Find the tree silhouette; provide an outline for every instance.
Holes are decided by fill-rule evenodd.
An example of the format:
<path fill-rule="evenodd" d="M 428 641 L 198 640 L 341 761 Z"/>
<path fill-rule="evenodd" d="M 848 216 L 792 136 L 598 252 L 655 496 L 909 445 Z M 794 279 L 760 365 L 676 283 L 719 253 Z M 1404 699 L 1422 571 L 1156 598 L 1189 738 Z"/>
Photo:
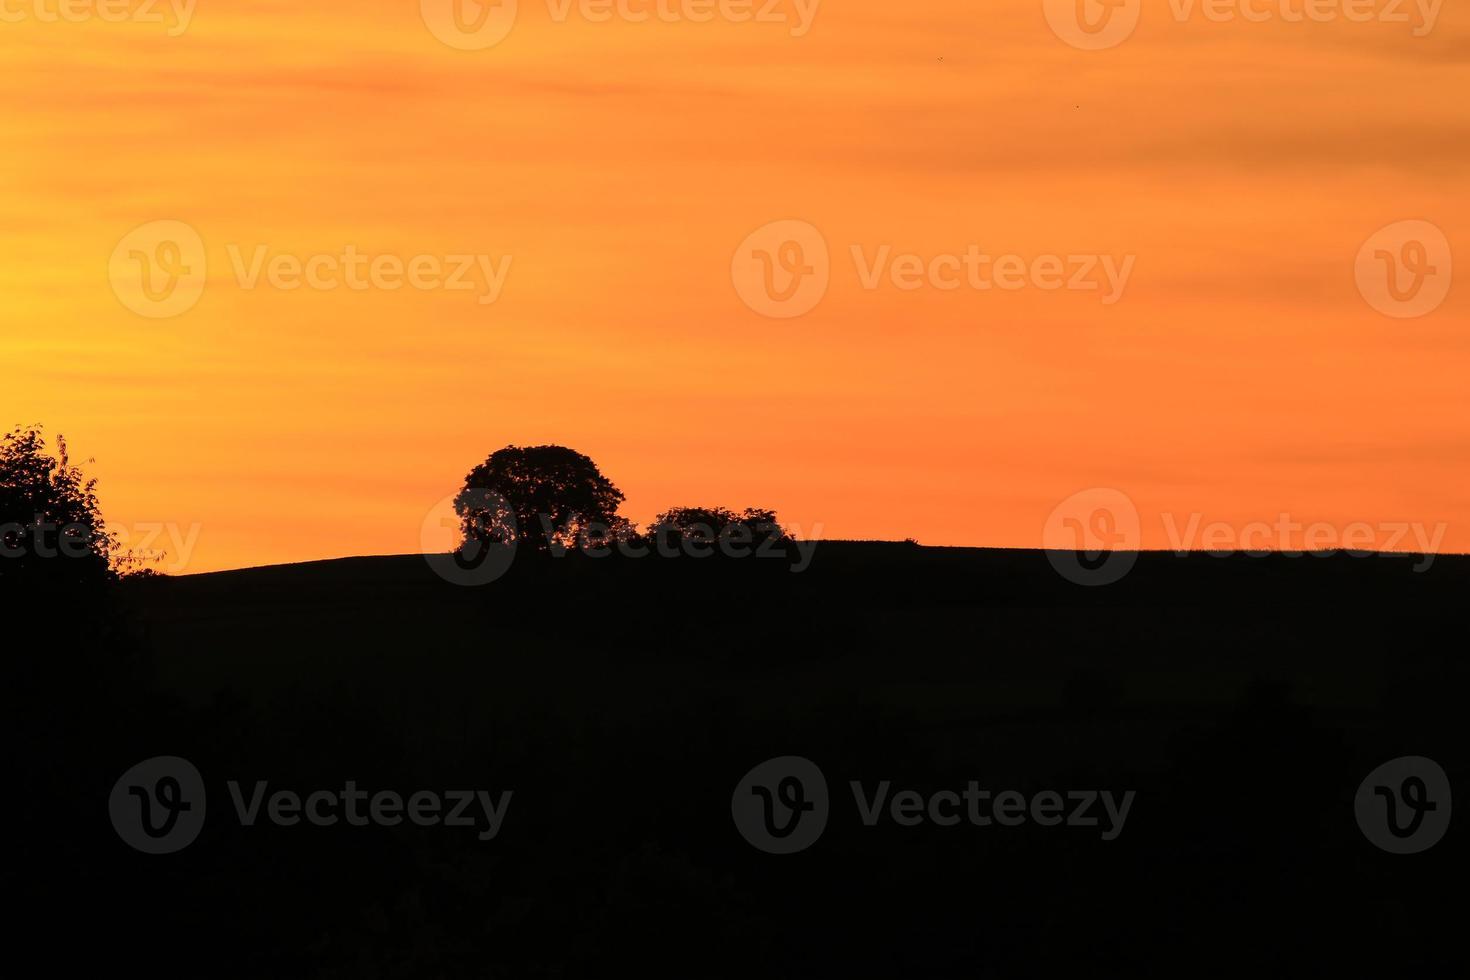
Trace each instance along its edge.
<path fill-rule="evenodd" d="M 778 522 L 775 511 L 750 508 L 738 513 L 722 507 L 680 507 L 671 509 L 657 516 L 649 528 L 649 534 L 655 538 L 662 534 L 674 534 L 683 539 L 713 542 L 721 538 L 737 537 L 744 543 L 786 542 L 791 538 Z"/>
<path fill-rule="evenodd" d="M 591 459 L 564 446 L 508 447 L 495 452 L 469 473 L 454 503 L 466 540 L 486 543 L 527 545 L 536 552 L 548 552 L 554 547 L 568 545 L 585 536 L 590 526 L 617 527 L 620 520 L 615 513 L 625 496 L 601 472 Z"/>
<path fill-rule="evenodd" d="M 114 544 L 106 529 L 95 493 L 96 482 L 71 463 L 65 439 L 57 437 L 54 455 L 48 448 L 40 426 L 19 427 L 0 438 L 0 581 L 16 584 L 96 584 L 112 578 L 111 557 Z"/>

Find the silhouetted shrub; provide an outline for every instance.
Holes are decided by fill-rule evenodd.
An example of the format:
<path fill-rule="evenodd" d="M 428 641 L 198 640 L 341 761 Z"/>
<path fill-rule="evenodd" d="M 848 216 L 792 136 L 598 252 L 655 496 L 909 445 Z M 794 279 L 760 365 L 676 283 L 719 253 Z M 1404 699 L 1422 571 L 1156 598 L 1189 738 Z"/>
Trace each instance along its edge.
<path fill-rule="evenodd" d="M 657 516 L 648 529 L 648 535 L 656 540 L 662 535 L 672 535 L 687 540 L 710 543 L 720 540 L 733 540 L 741 544 L 784 543 L 792 539 L 779 523 L 774 511 L 748 508 L 738 513 L 725 508 L 680 507 L 671 509 Z"/>

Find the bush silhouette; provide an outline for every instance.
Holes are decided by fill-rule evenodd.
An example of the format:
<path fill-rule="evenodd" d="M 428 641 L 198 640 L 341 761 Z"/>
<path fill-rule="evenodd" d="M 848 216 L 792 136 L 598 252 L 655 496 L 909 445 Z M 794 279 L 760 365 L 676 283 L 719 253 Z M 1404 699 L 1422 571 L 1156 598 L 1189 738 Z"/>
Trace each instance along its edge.
<path fill-rule="evenodd" d="M 535 552 L 550 552 L 553 548 L 571 545 L 602 528 L 626 525 L 615 513 L 625 497 L 588 457 L 563 446 L 509 447 L 498 450 L 469 473 L 454 505 L 466 540 L 490 544 L 528 545 Z"/>
<path fill-rule="evenodd" d="M 784 543 L 791 538 L 778 521 L 774 511 L 748 508 L 738 513 L 722 507 L 677 507 L 669 510 L 657 516 L 648 531 L 650 536 L 673 535 L 684 539 L 711 543 L 720 539 L 736 539 L 741 543 L 752 543 L 758 545 L 769 542 Z"/>

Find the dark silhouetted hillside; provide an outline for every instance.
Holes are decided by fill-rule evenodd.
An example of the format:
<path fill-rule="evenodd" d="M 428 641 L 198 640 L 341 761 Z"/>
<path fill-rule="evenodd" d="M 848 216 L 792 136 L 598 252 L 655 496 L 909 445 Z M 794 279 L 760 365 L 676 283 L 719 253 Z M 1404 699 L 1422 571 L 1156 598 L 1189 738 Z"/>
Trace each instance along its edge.
<path fill-rule="evenodd" d="M 1441 557 L 1422 575 L 1407 558 L 1211 558 L 1145 554 L 1123 582 L 1092 590 L 1062 580 L 1041 553 L 825 542 L 802 575 L 778 561 L 578 559 L 519 562 L 503 580 L 466 590 L 441 581 L 420 556 L 368 558 L 126 583 L 122 601 L 131 634 L 151 658 L 147 696 L 171 705 L 165 724 L 102 725 L 95 744 L 107 763 L 69 791 L 94 809 L 90 834 L 59 856 L 39 906 L 79 917 L 101 948 L 162 942 L 175 962 L 210 962 L 217 976 L 599 976 L 609 963 L 637 963 L 652 976 L 1048 976 L 1084 966 L 1092 974 L 1441 970 L 1451 959 L 1460 910 L 1441 899 L 1462 881 L 1464 847 L 1454 830 L 1432 852 L 1404 859 L 1375 849 L 1354 825 L 1353 794 L 1374 765 L 1410 753 L 1436 758 L 1465 786 L 1463 599 L 1470 559 Z M 223 780 L 268 780 L 272 787 L 471 788 L 515 791 L 503 832 L 490 842 L 440 827 L 238 827 Z M 973 780 L 1030 794 L 1050 788 L 1136 790 L 1126 830 L 1111 842 L 1084 828 L 863 827 L 848 781 L 934 792 Z M 199 840 L 176 855 L 148 857 L 120 844 L 101 809 L 115 775 L 143 757 L 188 757 L 210 783 L 210 817 Z M 757 762 L 784 755 L 806 756 L 824 771 L 834 801 L 826 834 L 805 852 L 779 857 L 757 851 L 735 831 L 730 806 L 734 787 Z"/>

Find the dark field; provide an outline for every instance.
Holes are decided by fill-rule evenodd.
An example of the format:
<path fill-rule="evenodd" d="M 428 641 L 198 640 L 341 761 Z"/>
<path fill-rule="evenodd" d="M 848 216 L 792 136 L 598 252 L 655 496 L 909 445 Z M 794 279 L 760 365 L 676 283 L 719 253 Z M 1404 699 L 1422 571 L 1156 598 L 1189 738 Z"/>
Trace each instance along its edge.
<path fill-rule="evenodd" d="M 651 976 L 1054 976 L 1067 969 L 1107 975 L 1320 972 L 1400 976 L 1462 964 L 1464 849 L 1457 826 L 1425 853 L 1393 855 L 1371 844 L 1354 819 L 1354 797 L 1370 770 L 1398 756 L 1428 756 L 1455 784 L 1470 785 L 1464 755 L 1466 558 L 1439 558 L 1422 574 L 1407 557 L 1266 558 L 1148 555 L 1118 584 L 1090 590 L 1063 581 L 1040 553 L 826 542 L 802 575 L 780 561 L 607 558 L 518 563 L 505 579 L 475 590 L 445 584 L 419 556 L 359 559 L 123 584 L 109 614 L 48 617 L 57 647 L 26 660 L 12 711 L 26 735 L 16 762 L 28 787 L 20 839 L 59 842 L 21 850 L 20 870 L 38 873 L 18 935 L 70 935 L 53 956 L 128 962 L 204 976 L 591 977 L 629 966 Z M 226 782 L 298 792 L 341 791 L 349 779 L 366 792 L 512 791 L 497 836 L 482 841 L 477 827 L 241 824 Z M 903 824 L 889 811 L 868 827 L 850 783 L 867 799 L 885 779 L 894 794 L 966 790 L 1135 793 L 1113 840 L 1100 802 L 1097 825 Z M 196 841 L 173 855 L 138 854 L 120 840 L 107 815 L 112 784 L 135 762 L 164 755 L 188 758 L 208 786 L 208 816 Z M 746 842 L 732 817 L 732 793 L 757 763 L 794 754 L 822 769 L 832 802 L 825 834 L 797 854 L 770 855 Z"/>

